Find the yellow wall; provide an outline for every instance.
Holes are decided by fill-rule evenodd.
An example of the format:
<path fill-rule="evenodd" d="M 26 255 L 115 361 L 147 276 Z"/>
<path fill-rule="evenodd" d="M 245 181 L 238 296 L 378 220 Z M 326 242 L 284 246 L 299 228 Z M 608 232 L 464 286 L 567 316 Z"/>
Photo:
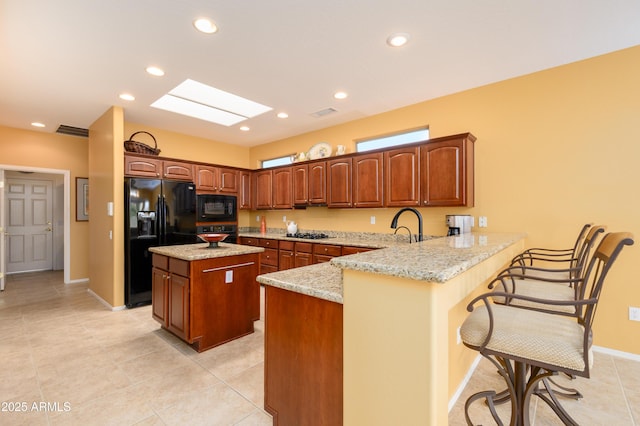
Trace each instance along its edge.
<path fill-rule="evenodd" d="M 249 168 L 249 148 L 229 144 L 177 133 L 129 122 L 125 122 L 124 130 L 125 140 L 138 131 L 146 131 L 152 134 L 157 141 L 158 147 L 161 151 L 159 155 L 165 157 L 201 162 L 217 164 L 222 164 L 230 166 L 244 168 Z M 139 134 L 134 137 L 134 140 L 153 146 L 153 139 L 145 134 Z"/>
<path fill-rule="evenodd" d="M 87 138 L 85 138 L 18 129 L 0 126 L 0 165 L 23 166 L 70 171 L 70 199 L 75 201 L 75 177 L 88 177 L 88 166 L 87 162 L 88 148 Z M 75 222 L 75 207 L 71 207 L 70 236 L 70 277 L 72 281 L 87 278 L 89 274 L 88 261 L 89 233 L 89 222 Z"/>
<path fill-rule="evenodd" d="M 112 306 L 122 306 L 124 302 L 124 263 L 123 259 L 124 245 L 124 183 L 123 176 L 124 170 L 122 150 L 120 143 L 123 139 L 123 109 L 118 107 L 112 107 L 89 127 L 89 153 L 88 157 L 90 190 L 89 200 L 90 206 L 90 256 L 89 260 L 90 274 L 90 289 Z M 107 214 L 107 205 L 110 201 L 114 203 L 113 217 Z"/>
<path fill-rule="evenodd" d="M 255 165 L 259 160 L 306 150 L 317 142 L 326 141 L 332 145 L 345 144 L 351 153 L 354 147 L 353 140 L 427 124 L 433 138 L 470 131 L 478 138 L 475 147 L 475 208 L 421 209 L 425 219 L 425 233 L 444 233 L 444 215 L 449 212 L 488 216 L 488 231 L 525 231 L 529 234 L 528 245 L 562 247 L 571 246 L 581 226 L 587 222 L 606 224 L 611 231 L 630 231 L 640 238 L 640 201 L 636 187 L 640 179 L 640 146 L 637 135 L 636 123 L 640 114 L 640 80 L 636 77 L 640 63 L 640 46 L 583 61 L 485 86 L 326 129 L 256 147 L 251 150 L 250 164 Z M 628 305 L 640 306 L 640 287 L 633 285 L 640 271 L 638 243 L 623 252 L 605 289 L 595 326 L 595 344 L 640 355 L 640 340 L 628 338 L 640 334 L 640 323 L 628 321 Z M 281 224 L 283 213 L 296 219 L 300 228 L 330 229 L 387 232 L 392 212 L 380 210 L 320 210 L 269 212 L 267 218 L 269 227 Z M 377 225 L 369 225 L 369 216 L 376 214 Z M 407 215 L 407 225 L 415 230 L 415 222 Z M 256 224 L 255 215 L 260 213 L 252 212 L 251 224 Z"/>

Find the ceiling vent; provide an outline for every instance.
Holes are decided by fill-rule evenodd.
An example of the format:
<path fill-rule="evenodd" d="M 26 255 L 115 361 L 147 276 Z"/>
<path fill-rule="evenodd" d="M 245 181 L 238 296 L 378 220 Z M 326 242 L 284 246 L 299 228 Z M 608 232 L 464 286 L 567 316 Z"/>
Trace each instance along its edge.
<path fill-rule="evenodd" d="M 64 125 L 60 125 L 56 131 L 56 133 L 74 136 L 84 137 L 88 137 L 89 133 L 88 129 Z"/>
<path fill-rule="evenodd" d="M 320 110 L 311 114 L 314 117 L 318 118 L 337 112 L 337 110 L 331 107 L 329 107 L 322 110 Z"/>

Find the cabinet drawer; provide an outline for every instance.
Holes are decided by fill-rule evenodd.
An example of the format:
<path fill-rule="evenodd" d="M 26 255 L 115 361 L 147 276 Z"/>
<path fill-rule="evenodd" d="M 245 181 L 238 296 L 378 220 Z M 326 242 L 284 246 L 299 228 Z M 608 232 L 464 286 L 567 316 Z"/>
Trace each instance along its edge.
<path fill-rule="evenodd" d="M 278 264 L 278 250 L 273 248 L 266 248 L 264 252 L 262 253 L 261 254 L 261 263 L 265 265 L 276 266 L 277 268 Z"/>
<path fill-rule="evenodd" d="M 278 240 L 268 239 L 261 238 L 260 240 L 259 238 L 259 245 L 263 247 L 269 247 L 276 248 L 277 250 L 278 244 Z"/>
<path fill-rule="evenodd" d="M 245 237 L 240 237 L 240 243 L 243 245 L 255 246 L 259 246 L 259 242 L 257 238 Z"/>
<path fill-rule="evenodd" d="M 296 244 L 292 241 L 279 241 L 279 249 L 282 250 L 293 251 L 294 249 L 294 244 Z"/>
<path fill-rule="evenodd" d="M 342 256 L 347 255 L 370 251 L 375 249 L 370 248 L 360 247 L 349 246 L 345 246 L 343 247 L 342 248 Z"/>
<path fill-rule="evenodd" d="M 313 253 L 315 254 L 329 256 L 341 256 L 342 252 L 341 246 L 332 245 L 324 244 L 315 244 L 313 248 Z"/>
<path fill-rule="evenodd" d="M 313 244 L 312 243 L 300 242 L 296 242 L 295 245 L 295 251 L 297 252 L 312 253 L 312 248 Z"/>
<path fill-rule="evenodd" d="M 189 277 L 189 262 L 184 260 L 171 257 L 169 260 L 169 271 L 183 276 L 185 277 Z"/>
<path fill-rule="evenodd" d="M 163 270 L 168 271 L 169 269 L 169 257 L 157 254 L 153 254 L 152 261 L 153 266 Z"/>

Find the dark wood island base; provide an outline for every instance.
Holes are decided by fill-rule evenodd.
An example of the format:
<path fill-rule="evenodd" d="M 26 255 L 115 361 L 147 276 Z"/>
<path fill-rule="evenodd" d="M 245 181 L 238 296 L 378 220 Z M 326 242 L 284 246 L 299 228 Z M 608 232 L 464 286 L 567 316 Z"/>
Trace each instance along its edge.
<path fill-rule="evenodd" d="M 165 255 L 153 253 L 152 316 L 164 328 L 191 345 L 196 351 L 201 352 L 254 332 L 254 320 L 260 319 L 260 287 L 256 280 L 260 268 L 259 253 L 220 257 L 189 261 Z"/>

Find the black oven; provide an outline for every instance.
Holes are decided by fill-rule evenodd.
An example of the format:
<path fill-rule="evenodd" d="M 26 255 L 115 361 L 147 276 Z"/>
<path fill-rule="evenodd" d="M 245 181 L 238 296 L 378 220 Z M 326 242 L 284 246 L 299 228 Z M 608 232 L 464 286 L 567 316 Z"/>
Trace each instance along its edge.
<path fill-rule="evenodd" d="M 204 194 L 197 194 L 197 221 L 202 222 L 233 222 L 237 221 L 237 197 L 228 195 Z"/>

